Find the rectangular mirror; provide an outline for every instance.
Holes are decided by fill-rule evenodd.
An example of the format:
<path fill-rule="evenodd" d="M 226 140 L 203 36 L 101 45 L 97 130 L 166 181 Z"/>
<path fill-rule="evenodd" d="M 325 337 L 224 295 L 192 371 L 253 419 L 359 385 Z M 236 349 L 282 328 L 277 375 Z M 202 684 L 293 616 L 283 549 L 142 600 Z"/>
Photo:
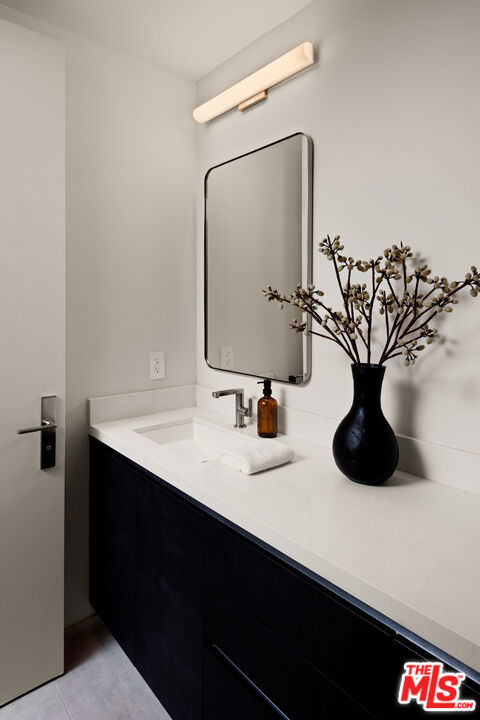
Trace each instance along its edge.
<path fill-rule="evenodd" d="M 269 285 L 288 295 L 299 284 L 311 283 L 312 141 L 306 134 L 298 133 L 211 168 L 205 177 L 205 359 L 209 367 L 301 385 L 310 377 L 310 338 L 288 328 L 293 319 L 307 320 L 300 310 L 287 305 L 281 311 L 278 303 L 268 302 L 261 291 Z"/>

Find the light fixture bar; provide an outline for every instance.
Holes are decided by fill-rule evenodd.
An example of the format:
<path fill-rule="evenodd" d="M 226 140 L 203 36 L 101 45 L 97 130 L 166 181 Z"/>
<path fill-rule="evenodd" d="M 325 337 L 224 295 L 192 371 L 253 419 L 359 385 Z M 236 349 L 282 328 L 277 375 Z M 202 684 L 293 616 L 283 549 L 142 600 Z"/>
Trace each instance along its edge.
<path fill-rule="evenodd" d="M 193 110 L 193 118 L 200 123 L 205 123 L 237 106 L 242 110 L 255 104 L 266 97 L 269 89 L 310 66 L 314 63 L 314 51 L 312 41 L 306 41 L 260 69 Z"/>

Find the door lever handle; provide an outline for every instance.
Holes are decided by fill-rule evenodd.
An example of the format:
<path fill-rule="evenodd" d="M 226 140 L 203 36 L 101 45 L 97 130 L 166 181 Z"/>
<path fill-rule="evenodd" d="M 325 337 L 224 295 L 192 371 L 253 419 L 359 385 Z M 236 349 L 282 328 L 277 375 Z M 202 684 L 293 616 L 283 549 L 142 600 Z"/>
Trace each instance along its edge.
<path fill-rule="evenodd" d="M 39 432 L 41 435 L 41 451 L 40 466 L 42 470 L 55 467 L 56 461 L 56 434 L 57 424 L 55 420 L 56 416 L 56 396 L 43 396 L 41 399 L 41 424 L 36 426 L 21 428 L 17 430 L 17 435 L 22 435 Z"/>
<path fill-rule="evenodd" d="M 42 424 L 38 426 L 23 428 L 17 430 L 17 434 L 20 435 L 49 430 L 53 430 L 58 427 L 56 423 L 50 420 L 42 420 Z"/>

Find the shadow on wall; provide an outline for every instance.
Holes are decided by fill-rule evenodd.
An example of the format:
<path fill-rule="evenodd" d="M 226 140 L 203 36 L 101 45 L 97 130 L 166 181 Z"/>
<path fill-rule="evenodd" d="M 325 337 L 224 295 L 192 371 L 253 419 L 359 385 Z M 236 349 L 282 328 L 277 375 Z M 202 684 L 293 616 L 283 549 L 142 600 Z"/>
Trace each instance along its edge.
<path fill-rule="evenodd" d="M 399 469 L 412 473 L 420 477 L 426 477 L 426 468 L 421 449 L 413 440 L 422 438 L 422 427 L 418 421 L 419 415 L 419 408 L 422 402 L 422 396 L 421 387 L 436 377 L 446 363 L 453 363 L 460 353 L 468 353 L 469 337 L 480 331 L 480 326 L 473 331 L 471 327 L 462 331 L 462 336 L 452 339 L 442 335 L 434 347 L 428 347 L 426 356 L 420 358 L 420 364 L 414 369 L 407 369 L 408 374 L 405 379 L 393 381 L 396 413 L 393 424 L 397 431 L 400 453 Z M 475 389 L 467 376 L 458 378 L 458 392 L 462 395 L 467 396 L 475 395 Z M 441 334 L 445 318 L 439 317 L 436 323 Z M 449 408 L 444 408 L 447 415 Z"/>
<path fill-rule="evenodd" d="M 408 438 L 397 435 L 397 439 L 399 447 L 399 460 L 398 469 L 411 474 L 419 478 L 424 478 L 426 474 L 425 464 L 420 449 Z M 387 483 L 392 486 L 392 480 Z"/>
<path fill-rule="evenodd" d="M 88 471 L 89 448 L 88 441 L 88 401 L 82 401 L 70 408 L 67 414 L 65 481 L 65 509 L 66 513 L 65 534 L 65 622 L 66 626 L 92 613 L 88 599 L 88 546 L 89 542 L 88 515 L 89 492 Z"/>

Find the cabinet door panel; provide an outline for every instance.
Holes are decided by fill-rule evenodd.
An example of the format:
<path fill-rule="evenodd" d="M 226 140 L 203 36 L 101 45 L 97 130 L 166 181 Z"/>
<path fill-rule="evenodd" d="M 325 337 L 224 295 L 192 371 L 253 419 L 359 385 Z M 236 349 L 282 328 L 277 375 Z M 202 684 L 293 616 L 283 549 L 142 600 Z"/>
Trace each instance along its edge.
<path fill-rule="evenodd" d="M 199 720 L 201 701 L 201 632 L 186 623 L 182 608 L 175 593 L 162 582 L 156 587 L 141 583 L 137 604 L 137 668 L 174 720 Z"/>
<path fill-rule="evenodd" d="M 135 661 L 135 618 L 137 523 L 136 517 L 138 489 L 142 481 L 142 475 L 108 448 L 97 441 L 91 440 L 90 452 L 90 602 L 129 657 Z"/>
<path fill-rule="evenodd" d="M 201 667 L 202 661 L 201 602 L 201 537 L 200 514 L 156 481 L 146 478 L 140 494 L 139 511 L 139 538 L 137 604 L 137 667 L 174 720 L 198 720 L 201 716 Z"/>
<path fill-rule="evenodd" d="M 96 581 L 96 597 L 94 608 L 117 641 L 130 659 L 135 663 L 135 585 L 134 581 L 135 573 L 135 563 L 111 545 L 99 550 L 97 557 L 99 572 Z"/>
<path fill-rule="evenodd" d="M 125 460 L 104 445 L 92 439 L 90 447 L 90 470 L 91 496 L 95 501 L 92 510 L 92 517 L 94 521 L 99 520 L 95 526 L 97 533 L 97 540 L 102 542 L 106 540 L 121 551 L 129 558 L 134 559 L 136 554 L 137 520 L 137 509 L 136 498 L 139 487 L 143 480 L 141 473 L 137 471 Z"/>

